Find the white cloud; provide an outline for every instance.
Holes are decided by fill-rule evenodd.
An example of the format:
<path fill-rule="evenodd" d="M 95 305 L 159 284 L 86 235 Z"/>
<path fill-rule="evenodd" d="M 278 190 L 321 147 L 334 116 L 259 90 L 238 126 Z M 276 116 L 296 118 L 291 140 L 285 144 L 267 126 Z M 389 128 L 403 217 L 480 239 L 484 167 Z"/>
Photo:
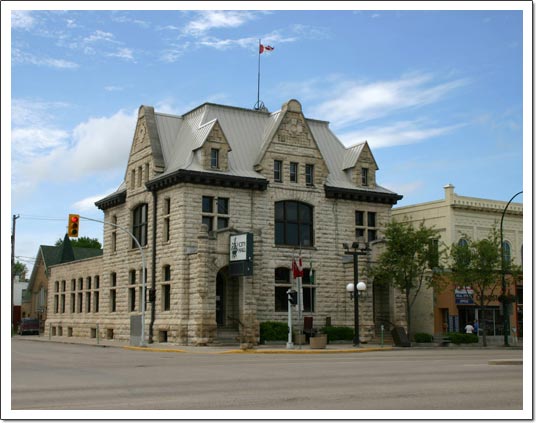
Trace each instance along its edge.
<path fill-rule="evenodd" d="M 52 180 L 57 181 L 67 178 L 80 178 L 102 172 L 111 172 L 123 169 L 128 155 L 136 122 L 137 110 L 128 113 L 121 110 L 111 116 L 107 117 L 91 118 L 77 125 L 72 132 L 56 128 L 33 126 L 17 128 L 12 133 L 15 151 L 19 154 L 13 156 L 12 169 L 13 189 L 31 190 L 41 183 Z"/>
<path fill-rule="evenodd" d="M 363 128 L 357 131 L 353 131 L 341 134 L 340 138 L 343 143 L 348 146 L 367 140 L 370 146 L 374 149 L 419 143 L 438 136 L 443 135 L 464 126 L 463 124 L 431 128 L 423 127 L 421 122 L 398 122 L 389 126 Z"/>
<path fill-rule="evenodd" d="M 12 63 L 30 64 L 55 68 L 60 69 L 75 69 L 80 66 L 76 63 L 61 59 L 57 59 L 44 57 L 38 57 L 29 53 L 25 53 L 18 49 L 12 49 Z"/>
<path fill-rule="evenodd" d="M 95 202 L 100 200 L 104 198 L 112 193 L 116 191 L 116 188 L 108 190 L 104 193 L 97 195 L 91 196 L 83 199 L 76 202 L 72 205 L 73 209 L 80 212 L 89 211 L 95 211 Z"/>
<path fill-rule="evenodd" d="M 106 42 L 111 42 L 116 43 L 117 41 L 113 38 L 115 38 L 113 34 L 111 33 L 99 30 L 96 30 L 94 33 L 89 36 L 84 38 L 83 42 L 87 43 Z"/>
<path fill-rule="evenodd" d="M 425 187 L 426 185 L 424 181 L 420 180 L 402 184 L 400 183 L 390 183 L 388 182 L 381 185 L 392 191 L 402 195 L 405 197 L 411 194 L 419 191 Z"/>
<path fill-rule="evenodd" d="M 132 49 L 128 48 L 119 48 L 116 52 L 112 53 L 108 53 L 107 56 L 112 57 L 116 57 L 128 60 L 134 60 L 133 53 Z"/>
<path fill-rule="evenodd" d="M 214 28 L 232 28 L 240 26 L 246 22 L 255 18 L 255 14 L 248 11 L 197 11 L 198 18 L 191 21 L 187 24 L 183 31 L 185 34 L 197 36 L 202 34 Z"/>
<path fill-rule="evenodd" d="M 14 29 L 22 29 L 27 30 L 33 27 L 35 23 L 35 20 L 30 11 L 11 11 L 11 27 Z"/>
<path fill-rule="evenodd" d="M 336 126 L 343 127 L 348 124 L 362 122 L 386 116 L 396 111 L 424 106 L 438 101 L 454 90 L 466 84 L 466 80 L 460 79 L 442 83 L 433 83 L 431 75 L 418 74 L 403 77 L 397 80 L 388 81 L 366 82 L 342 81 L 332 87 L 327 87 L 330 93 L 328 98 L 314 109 L 314 114 L 332 122 Z"/>

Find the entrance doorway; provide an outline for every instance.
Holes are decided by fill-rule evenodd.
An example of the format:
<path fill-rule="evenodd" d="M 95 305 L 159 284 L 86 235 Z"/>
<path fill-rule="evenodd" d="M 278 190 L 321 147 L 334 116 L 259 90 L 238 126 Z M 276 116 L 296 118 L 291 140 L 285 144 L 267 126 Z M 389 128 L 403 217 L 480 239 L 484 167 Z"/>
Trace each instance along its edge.
<path fill-rule="evenodd" d="M 228 271 L 228 267 L 226 266 L 217 273 L 216 282 L 216 297 L 215 306 L 216 322 L 218 329 L 230 329 L 237 330 L 239 326 L 239 287 L 238 278 L 229 276 Z"/>

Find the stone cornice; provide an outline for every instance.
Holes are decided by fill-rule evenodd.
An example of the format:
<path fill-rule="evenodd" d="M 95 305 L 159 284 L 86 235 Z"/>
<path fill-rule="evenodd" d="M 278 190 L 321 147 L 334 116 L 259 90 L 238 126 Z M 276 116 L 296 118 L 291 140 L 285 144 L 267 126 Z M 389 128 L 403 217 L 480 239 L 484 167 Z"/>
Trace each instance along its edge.
<path fill-rule="evenodd" d="M 394 205 L 404 197 L 395 193 L 387 193 L 364 190 L 343 188 L 328 186 L 324 186 L 326 198 L 332 198 L 349 200 L 365 202 L 389 204 Z"/>
<path fill-rule="evenodd" d="M 220 173 L 205 172 L 180 169 L 180 170 L 147 182 L 146 186 L 149 191 L 156 191 L 174 185 L 182 183 L 188 183 L 234 188 L 257 190 L 263 191 L 267 188 L 268 182 L 266 179 L 260 178 L 245 177 Z"/>
<path fill-rule="evenodd" d="M 94 203 L 99 209 L 104 210 L 125 203 L 126 199 L 126 190 L 111 195 Z"/>

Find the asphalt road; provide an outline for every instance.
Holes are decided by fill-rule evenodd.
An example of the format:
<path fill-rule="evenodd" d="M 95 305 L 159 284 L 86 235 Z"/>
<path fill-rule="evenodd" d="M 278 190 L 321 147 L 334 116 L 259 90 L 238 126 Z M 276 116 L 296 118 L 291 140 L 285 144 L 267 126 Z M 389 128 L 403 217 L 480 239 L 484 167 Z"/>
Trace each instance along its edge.
<path fill-rule="evenodd" d="M 13 338 L 12 343 L 12 381 L 11 402 L 12 410 L 517 410 L 523 409 L 523 365 L 489 365 L 489 360 L 522 358 L 522 350 L 495 349 L 406 349 L 356 354 L 277 355 L 257 354 L 206 354 L 132 351 L 118 348 L 39 342 L 26 342 Z M 352 418 L 362 418 L 360 413 L 354 413 Z"/>

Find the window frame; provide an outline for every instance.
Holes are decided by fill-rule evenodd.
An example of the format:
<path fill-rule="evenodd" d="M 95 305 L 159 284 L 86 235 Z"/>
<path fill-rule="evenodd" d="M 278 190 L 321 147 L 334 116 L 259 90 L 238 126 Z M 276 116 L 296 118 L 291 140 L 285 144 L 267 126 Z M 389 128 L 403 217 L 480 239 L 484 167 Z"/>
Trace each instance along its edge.
<path fill-rule="evenodd" d="M 314 247 L 315 243 L 314 234 L 314 207 L 310 204 L 294 200 L 282 200 L 274 203 L 274 242 L 276 246 L 291 246 Z M 308 227 L 308 234 L 309 243 L 305 243 L 303 229 Z M 296 237 L 296 242 L 293 242 L 291 228 L 297 230 Z M 287 215 L 294 213 L 290 210 L 294 204 L 296 208 L 295 218 Z M 278 207 L 282 207 L 283 211 L 283 219 L 279 217 Z M 304 216 L 302 212 L 305 208 L 308 216 L 307 220 L 302 220 Z M 281 233 L 281 226 L 283 232 Z"/>
<path fill-rule="evenodd" d="M 132 233 L 134 237 L 142 247 L 147 246 L 148 222 L 148 203 L 141 203 L 133 209 L 132 214 Z M 138 246 L 134 240 L 132 240 L 132 248 L 137 248 Z"/>
<path fill-rule="evenodd" d="M 220 164 L 219 155 L 220 149 L 215 148 L 211 148 L 210 151 L 210 165 L 211 169 L 220 169 Z"/>
<path fill-rule="evenodd" d="M 299 163 L 295 162 L 290 162 L 289 169 L 289 181 L 292 183 L 298 183 L 298 177 L 299 167 Z"/>
<path fill-rule="evenodd" d="M 305 181 L 307 186 L 314 186 L 314 164 L 306 164 L 305 167 Z"/>
<path fill-rule="evenodd" d="M 283 182 L 283 161 L 279 160 L 274 160 L 274 170 L 273 168 L 274 176 L 274 182 Z"/>

